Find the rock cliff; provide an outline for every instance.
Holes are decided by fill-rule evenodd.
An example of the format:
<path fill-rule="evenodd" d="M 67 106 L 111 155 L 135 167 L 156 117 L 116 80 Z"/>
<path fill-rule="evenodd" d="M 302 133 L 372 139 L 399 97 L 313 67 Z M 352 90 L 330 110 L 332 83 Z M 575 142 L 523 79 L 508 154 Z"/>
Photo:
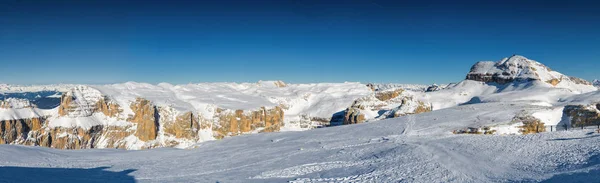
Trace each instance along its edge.
<path fill-rule="evenodd" d="M 569 122 L 571 127 L 575 127 L 590 126 L 600 125 L 600 102 L 595 104 L 585 105 L 569 105 L 564 108 L 563 114 L 569 118 Z"/>

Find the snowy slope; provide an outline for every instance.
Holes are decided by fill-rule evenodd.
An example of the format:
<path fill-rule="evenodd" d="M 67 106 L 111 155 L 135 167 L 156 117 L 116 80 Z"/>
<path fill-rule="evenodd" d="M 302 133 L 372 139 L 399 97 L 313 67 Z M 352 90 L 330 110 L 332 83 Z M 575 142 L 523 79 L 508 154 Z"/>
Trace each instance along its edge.
<path fill-rule="evenodd" d="M 518 133 L 525 122 L 514 119 L 532 117 L 544 123 L 542 128 L 564 122 L 563 109 L 570 105 L 589 105 L 600 102 L 600 91 L 585 81 L 556 72 L 540 63 L 521 56 L 513 56 L 497 62 L 480 62 L 474 65 L 464 81 L 444 86 L 436 91 L 425 92 L 428 86 L 388 84 L 334 83 L 288 84 L 278 81 L 261 81 L 257 83 L 205 83 L 182 85 L 163 83 L 157 85 L 131 82 L 107 85 L 74 86 L 68 89 L 55 89 L 74 97 L 75 112 L 62 117 L 55 116 L 57 109 L 41 110 L 20 99 L 8 99 L 2 104 L 10 107 L 0 109 L 2 120 L 49 116 L 50 127 L 80 127 L 86 129 L 96 125 L 123 126 L 132 124 L 123 120 L 134 113 L 128 106 L 140 96 L 165 110 L 169 118 L 189 111 L 208 119 L 212 118 L 218 109 L 237 110 L 250 110 L 266 107 L 280 106 L 284 110 L 286 126 L 280 131 L 304 130 L 295 121 L 328 118 L 343 112 L 358 99 L 370 99 L 363 102 L 368 107 L 367 123 L 324 128 L 300 132 L 277 132 L 235 136 L 213 141 L 210 133 L 204 133 L 200 140 L 169 139 L 183 142 L 176 146 L 184 149 L 161 148 L 149 150 L 131 151 L 100 149 L 70 151 L 0 144 L 0 182 L 62 182 L 66 181 L 89 182 L 333 182 L 588 182 L 600 179 L 600 135 L 591 130 L 583 130 L 546 132 L 530 135 L 505 135 Z M 408 101 L 430 106 L 435 111 L 378 121 L 374 119 Z M 91 112 L 90 107 L 101 99 L 109 100 L 123 106 L 123 112 L 114 118 Z M 495 135 L 468 135 L 452 134 L 458 130 L 483 127 L 498 131 Z M 145 143 L 133 134 L 123 139 L 129 149 L 139 149 Z M 377 99 L 376 93 L 400 89 L 407 90 L 395 98 Z M 36 91 L 39 87 L 21 88 L 4 85 L 2 90 L 23 92 Z M 174 137 L 164 135 L 164 131 L 159 131 L 158 141 Z M 136 125 L 125 130 L 135 130 Z"/>
<path fill-rule="evenodd" d="M 543 107 L 519 103 L 489 103 L 455 107 L 433 112 L 370 123 L 319 129 L 301 132 L 269 133 L 236 137 L 198 144 L 196 148 L 185 150 L 164 148 L 143 151 L 91 150 L 69 151 L 32 147 L 0 145 L 0 175 L 4 181 L 30 182 L 35 181 L 63 182 L 67 180 L 93 182 L 285 182 L 465 182 L 535 182 L 539 181 L 560 182 L 590 181 L 600 179 L 600 146 L 600 136 L 585 130 L 509 136 L 453 135 L 448 130 L 467 124 L 485 124 L 493 121 L 505 121 L 522 109 L 537 110 Z M 63 176 L 49 176 L 58 174 Z"/>

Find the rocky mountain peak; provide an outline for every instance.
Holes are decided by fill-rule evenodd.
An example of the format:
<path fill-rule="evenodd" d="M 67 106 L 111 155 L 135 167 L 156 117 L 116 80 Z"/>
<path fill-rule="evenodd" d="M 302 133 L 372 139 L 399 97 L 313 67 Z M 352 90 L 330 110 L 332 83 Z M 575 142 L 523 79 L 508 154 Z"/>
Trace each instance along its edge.
<path fill-rule="evenodd" d="M 556 86 L 562 83 L 562 85 L 591 85 L 591 83 L 585 80 L 579 78 L 567 76 L 558 72 L 552 70 L 548 67 L 541 63 L 519 55 L 514 55 L 496 62 L 488 61 L 482 61 L 475 64 L 467 75 L 466 80 L 472 80 L 486 82 L 486 83 L 491 82 L 502 84 L 514 82 L 524 82 L 537 80 L 542 81 L 552 86 Z"/>

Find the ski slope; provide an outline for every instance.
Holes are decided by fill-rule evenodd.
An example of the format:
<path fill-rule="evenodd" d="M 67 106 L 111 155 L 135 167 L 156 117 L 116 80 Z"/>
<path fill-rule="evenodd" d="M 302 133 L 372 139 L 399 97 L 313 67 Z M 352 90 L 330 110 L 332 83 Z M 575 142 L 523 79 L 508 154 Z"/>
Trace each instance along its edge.
<path fill-rule="evenodd" d="M 361 124 L 324 128 L 301 132 L 285 132 L 248 135 L 201 143 L 190 149 L 179 149 L 165 148 L 135 151 L 104 149 L 76 150 L 60 150 L 36 147 L 0 145 L 0 182 L 62 182 L 66 180 L 90 182 L 379 182 L 569 182 L 597 180 L 600 176 L 600 135 L 590 130 L 551 132 L 529 135 L 453 135 L 450 130 L 467 125 L 488 125 L 509 120 L 522 110 L 536 111 L 543 110 L 543 106 L 532 105 L 522 102 L 503 102 L 456 106 L 427 113 Z"/>

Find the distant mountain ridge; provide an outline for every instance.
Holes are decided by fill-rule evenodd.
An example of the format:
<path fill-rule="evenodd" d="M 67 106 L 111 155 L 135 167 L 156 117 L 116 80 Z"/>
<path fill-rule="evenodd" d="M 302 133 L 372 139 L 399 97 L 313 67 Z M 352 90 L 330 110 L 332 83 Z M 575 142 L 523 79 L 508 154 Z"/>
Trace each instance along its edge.
<path fill-rule="evenodd" d="M 290 84 L 281 81 L 260 81 L 256 83 L 207 83 L 176 85 L 166 83 L 154 84 L 131 82 L 106 85 L 71 85 L 67 84 L 22 86 L 16 85 L 0 85 L 0 127 L 0 144 L 15 144 L 32 145 L 65 149 L 103 148 L 142 149 L 160 147 L 189 147 L 196 143 L 244 134 L 281 131 L 296 131 L 334 125 L 360 123 L 423 113 L 446 108 L 477 103 L 526 101 L 548 106 L 555 105 L 563 99 L 571 96 L 599 90 L 591 82 L 561 74 L 536 61 L 517 55 L 494 62 L 478 62 L 472 66 L 464 81 L 447 85 L 367 84 L 354 82 L 332 83 Z M 557 122 L 551 121 L 545 123 L 552 124 Z"/>

